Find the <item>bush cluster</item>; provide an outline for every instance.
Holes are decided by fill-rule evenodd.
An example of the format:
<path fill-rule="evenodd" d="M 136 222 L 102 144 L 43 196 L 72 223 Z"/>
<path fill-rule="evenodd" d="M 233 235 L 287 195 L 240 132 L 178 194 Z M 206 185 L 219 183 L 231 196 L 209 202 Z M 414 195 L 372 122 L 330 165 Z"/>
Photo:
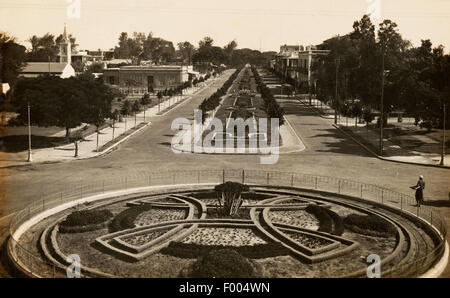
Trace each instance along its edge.
<path fill-rule="evenodd" d="M 257 277 L 252 262 L 238 253 L 235 249 L 220 249 L 218 250 L 213 250 L 193 264 L 189 277 L 196 278 L 252 278 Z"/>
<path fill-rule="evenodd" d="M 250 191 L 248 192 L 242 193 L 242 198 L 245 200 L 262 200 L 274 197 L 274 195 L 267 194 L 255 192 L 254 191 Z M 216 198 L 216 192 L 212 191 L 204 191 L 206 192 L 202 192 L 192 193 L 188 195 L 198 199 L 212 199 Z"/>
<path fill-rule="evenodd" d="M 206 99 L 200 104 L 199 108 L 204 114 L 209 111 L 214 110 L 220 103 L 221 97 L 224 96 L 231 85 L 236 78 L 240 71 L 240 68 L 233 73 L 220 89 L 219 89 L 207 99 Z"/>
<path fill-rule="evenodd" d="M 127 229 L 133 228 L 135 227 L 134 222 L 139 214 L 144 213 L 142 212 L 148 211 L 152 208 L 151 205 L 142 204 L 144 205 L 140 205 L 132 207 L 121 212 L 117 215 L 114 218 L 110 225 L 110 230 L 111 232 L 115 232 Z"/>
<path fill-rule="evenodd" d="M 307 212 L 312 214 L 319 220 L 320 226 L 318 230 L 323 232 L 330 233 L 334 235 L 341 235 L 344 231 L 344 226 L 342 218 L 337 214 L 327 208 L 320 206 L 314 205 L 310 205 L 304 210 Z"/>
<path fill-rule="evenodd" d="M 161 253 L 181 258 L 197 258 L 201 256 L 207 255 L 210 251 L 215 250 L 219 250 L 228 248 L 227 246 L 221 245 L 202 245 L 193 243 L 171 242 L 167 247 L 162 249 Z M 253 259 L 259 259 L 279 256 L 289 254 L 289 251 L 283 246 L 279 243 L 271 242 L 267 244 L 258 244 L 251 246 L 245 246 L 233 247 L 238 253 L 245 257 Z"/>
<path fill-rule="evenodd" d="M 261 95 L 264 101 L 267 115 L 270 118 L 278 118 L 280 126 L 284 124 L 284 111 L 276 101 L 272 93 L 268 87 L 264 84 L 255 67 L 252 65 L 252 70 L 257 86 L 257 90 Z"/>
<path fill-rule="evenodd" d="M 375 235 L 370 232 L 376 232 L 381 233 L 377 236 L 386 236 L 393 235 L 397 232 L 394 226 L 385 220 L 375 215 L 366 215 L 350 214 L 345 218 L 343 222 L 345 227 L 356 232 L 368 235 Z"/>
<path fill-rule="evenodd" d="M 108 210 L 84 210 L 80 211 L 76 211 L 70 214 L 64 221 L 60 223 L 60 226 L 69 227 L 82 227 L 90 225 L 99 224 L 103 223 L 109 220 L 114 215 Z"/>

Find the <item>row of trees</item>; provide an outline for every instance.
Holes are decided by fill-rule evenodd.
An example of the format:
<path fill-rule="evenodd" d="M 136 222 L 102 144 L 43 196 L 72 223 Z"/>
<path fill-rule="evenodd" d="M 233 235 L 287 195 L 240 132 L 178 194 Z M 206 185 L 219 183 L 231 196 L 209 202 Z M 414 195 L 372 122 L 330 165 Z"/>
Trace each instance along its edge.
<path fill-rule="evenodd" d="M 247 49 L 237 49 L 238 43 L 234 40 L 230 41 L 227 45 L 223 47 L 215 46 L 212 38 L 208 36 L 199 41 L 197 48 L 188 41 L 179 42 L 176 50 L 172 42 L 160 38 L 154 37 L 152 33 L 147 34 L 135 32 L 130 37 L 127 32 L 122 32 L 119 38 L 118 46 L 115 47 L 114 56 L 117 58 L 131 59 L 136 64 L 143 60 L 151 60 L 157 64 L 162 64 L 174 61 L 181 61 L 186 64 L 190 64 L 200 62 L 206 62 L 218 65 L 224 64 L 236 67 L 241 67 L 248 62 L 257 65 L 266 65 L 270 59 L 275 58 L 276 52 L 270 52 L 262 53 L 258 51 Z"/>
<path fill-rule="evenodd" d="M 208 98 L 204 100 L 203 101 L 200 105 L 199 108 L 202 112 L 204 116 L 208 111 L 214 110 L 220 103 L 221 97 L 225 95 L 230 87 L 233 83 L 240 71 L 240 69 L 239 69 L 234 72 L 224 84 L 224 85 Z M 205 117 L 203 117 L 203 120 L 205 120 Z"/>
<path fill-rule="evenodd" d="M 255 81 L 257 85 L 257 90 L 261 95 L 264 101 L 267 115 L 270 118 L 278 118 L 280 126 L 284 124 L 284 111 L 282 107 L 277 103 L 272 93 L 269 88 L 265 85 L 260 76 L 256 68 L 257 67 L 252 66 L 252 71 L 255 78 Z"/>
<path fill-rule="evenodd" d="M 362 19 L 354 23 L 352 32 L 343 36 L 337 36 L 325 41 L 319 48 L 331 50 L 330 55 L 320 58 L 312 65 L 317 74 L 317 97 L 326 102 L 335 98 L 337 76 L 338 95 L 337 108 L 342 112 L 344 108 L 343 101 L 350 99 L 359 99 L 362 105 L 368 109 L 380 109 L 380 102 L 382 81 L 382 65 L 384 59 L 384 111 L 388 113 L 398 109 L 403 110 L 415 117 L 417 122 L 422 121 L 428 122 L 435 126 L 442 126 L 443 121 L 443 103 L 450 104 L 450 92 L 449 88 L 450 76 L 450 56 L 445 54 L 443 46 L 433 47 L 430 40 L 422 40 L 420 47 L 413 47 L 409 41 L 403 39 L 396 23 L 386 19 L 381 23 L 377 32 L 369 17 L 365 15 Z"/>

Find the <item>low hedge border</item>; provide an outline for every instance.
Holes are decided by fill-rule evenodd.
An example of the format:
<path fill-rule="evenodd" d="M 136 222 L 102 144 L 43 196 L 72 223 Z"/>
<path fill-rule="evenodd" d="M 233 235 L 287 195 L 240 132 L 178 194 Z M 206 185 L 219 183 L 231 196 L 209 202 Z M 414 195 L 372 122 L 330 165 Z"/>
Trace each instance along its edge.
<path fill-rule="evenodd" d="M 191 259 L 198 258 L 207 254 L 213 250 L 231 248 L 235 250 L 240 254 L 245 257 L 253 259 L 259 259 L 287 255 L 290 253 L 284 246 L 279 243 L 272 242 L 267 244 L 260 244 L 235 247 L 222 245 L 202 245 L 193 243 L 171 242 L 168 246 L 160 251 L 161 253 L 181 258 L 187 258 Z"/>

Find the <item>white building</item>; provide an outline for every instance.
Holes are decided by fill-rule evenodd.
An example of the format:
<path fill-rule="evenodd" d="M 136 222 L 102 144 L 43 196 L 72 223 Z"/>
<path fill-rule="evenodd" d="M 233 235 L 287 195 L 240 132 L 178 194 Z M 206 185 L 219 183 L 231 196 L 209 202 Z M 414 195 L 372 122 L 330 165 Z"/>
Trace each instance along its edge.
<path fill-rule="evenodd" d="M 60 44 L 59 55 L 59 62 L 28 62 L 21 72 L 19 76 L 29 78 L 35 78 L 44 75 L 58 76 L 62 78 L 67 78 L 75 76 L 75 71 L 71 64 L 72 60 L 71 45 L 70 39 L 68 37 L 66 28 L 65 26 L 63 35 L 64 39 Z"/>

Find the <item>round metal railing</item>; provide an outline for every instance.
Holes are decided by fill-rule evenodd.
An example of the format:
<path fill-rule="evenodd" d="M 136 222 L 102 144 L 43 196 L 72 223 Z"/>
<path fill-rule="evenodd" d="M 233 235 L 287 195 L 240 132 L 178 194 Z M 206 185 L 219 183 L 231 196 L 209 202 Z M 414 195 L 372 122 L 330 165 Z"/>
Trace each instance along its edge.
<path fill-rule="evenodd" d="M 11 220 L 9 228 L 10 236 L 8 247 L 8 254 L 10 258 L 21 271 L 32 277 L 64 277 L 56 265 L 47 261 L 37 252 L 21 243 L 19 239 L 15 239 L 16 232 L 24 223 L 42 212 L 64 204 L 98 194 L 141 187 L 170 185 L 221 183 L 227 181 L 235 181 L 248 184 L 270 186 L 290 187 L 327 192 L 351 197 L 370 202 L 381 204 L 386 207 L 395 208 L 421 219 L 431 226 L 435 228 L 439 235 L 440 241 L 433 250 L 425 256 L 409 263 L 400 265 L 393 268 L 383 268 L 382 274 L 386 277 L 394 277 L 410 269 L 410 276 L 419 276 L 430 267 L 440 260 L 445 250 L 446 238 L 446 226 L 445 222 L 438 213 L 428 206 L 415 207 L 415 198 L 404 194 L 374 185 L 338 178 L 297 173 L 270 171 L 233 169 L 223 169 L 219 170 L 203 170 L 193 171 L 187 170 L 159 172 L 102 180 L 84 185 L 77 185 L 59 192 L 48 194 L 17 213 Z"/>

